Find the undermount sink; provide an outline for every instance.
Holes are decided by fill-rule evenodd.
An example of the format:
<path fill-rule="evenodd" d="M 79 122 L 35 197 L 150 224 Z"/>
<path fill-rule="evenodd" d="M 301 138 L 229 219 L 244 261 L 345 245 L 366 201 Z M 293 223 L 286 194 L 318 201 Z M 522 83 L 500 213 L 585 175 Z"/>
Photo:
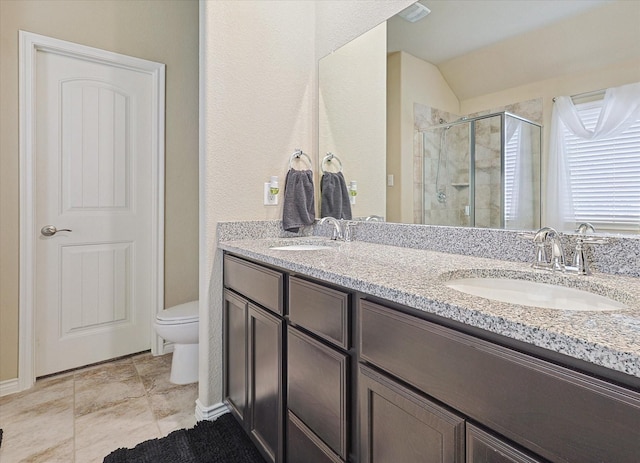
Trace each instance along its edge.
<path fill-rule="evenodd" d="M 473 277 L 454 279 L 447 282 L 446 286 L 461 292 L 497 301 L 539 308 L 576 311 L 609 311 L 627 309 L 627 305 L 609 298 L 583 290 L 545 283 L 507 278 Z"/>
<path fill-rule="evenodd" d="M 324 250 L 333 249 L 333 247 L 324 245 L 300 244 L 290 244 L 292 245 L 276 246 L 269 248 L 272 250 L 297 251 L 309 251 Z"/>

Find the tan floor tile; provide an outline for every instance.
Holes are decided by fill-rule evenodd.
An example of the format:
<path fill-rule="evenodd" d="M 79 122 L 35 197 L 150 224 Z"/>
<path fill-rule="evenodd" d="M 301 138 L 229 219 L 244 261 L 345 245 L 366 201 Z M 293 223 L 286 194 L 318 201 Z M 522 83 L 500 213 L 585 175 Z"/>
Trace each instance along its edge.
<path fill-rule="evenodd" d="M 114 439 L 119 436 L 125 438 L 132 429 L 147 428 L 153 430 L 153 438 L 160 433 L 146 397 L 128 399 L 110 407 L 101 409 L 92 413 L 76 417 L 75 434 L 76 451 L 93 446 L 102 441 Z"/>
<path fill-rule="evenodd" d="M 102 463 L 104 458 L 113 451 L 119 448 L 133 448 L 138 444 L 147 440 L 161 437 L 156 423 L 146 424 L 135 428 L 131 423 L 123 423 L 119 431 L 103 436 L 103 439 L 97 440 L 91 445 L 86 447 L 78 448 L 75 454 L 75 463 Z"/>
<path fill-rule="evenodd" d="M 178 386 L 168 381 L 172 355 L 154 356 L 147 352 L 130 357 L 38 380 L 32 389 L 0 398 L 0 425 L 4 430 L 3 442 L 0 451 L 0 463 L 94 463 L 102 463 L 104 457 L 116 449 L 123 447 L 131 448 L 143 441 L 163 436 L 176 429 L 193 427 L 195 423 L 195 402 L 198 391 L 197 384 Z"/>
<path fill-rule="evenodd" d="M 62 398 L 72 398 L 74 393 L 74 384 L 72 376 L 66 375 L 62 377 L 53 377 L 37 381 L 33 388 L 22 392 L 5 396 L 0 398 L 0 422 L 7 420 L 13 415 L 23 413 L 24 411 L 40 407 L 48 403 L 56 401 Z"/>
<path fill-rule="evenodd" d="M 195 411 L 195 402 L 198 396 L 198 385 L 196 383 L 185 385 L 175 385 L 171 388 L 167 388 L 160 393 L 151 393 L 148 395 L 151 407 L 156 419 L 161 419 L 174 414 L 184 411 Z"/>
<path fill-rule="evenodd" d="M 145 397 L 144 389 L 133 363 L 107 366 L 80 374 L 75 376 L 75 416 L 79 417 L 102 409 L 109 408 L 133 398 Z"/>
<path fill-rule="evenodd" d="M 5 463 L 68 463 L 73 462 L 74 455 L 73 444 L 73 438 L 70 438 L 40 451 L 36 451 L 25 456 L 22 450 L 17 452 L 5 449 L 4 444 L 0 450 L 0 462 Z"/>
<path fill-rule="evenodd" d="M 12 415 L 2 420 L 3 435 L 2 450 L 2 462 L 31 461 L 31 457 L 36 458 L 37 455 L 44 455 L 48 449 L 58 448 L 61 444 L 73 438 L 74 423 L 73 418 L 73 396 L 56 399 L 31 407 L 25 407 L 20 414 Z M 43 461 L 38 458 L 32 461 Z"/>
<path fill-rule="evenodd" d="M 167 355 L 135 359 L 134 364 L 145 388 L 146 392 L 158 392 L 175 387 L 169 380 L 171 368 L 172 354 L 165 354 Z"/>
<path fill-rule="evenodd" d="M 196 423 L 195 410 L 195 406 L 193 411 L 187 412 L 182 412 L 172 415 L 167 416 L 157 421 L 158 426 L 160 429 L 161 436 L 165 436 L 174 430 L 186 428 L 187 429 L 194 427 Z"/>

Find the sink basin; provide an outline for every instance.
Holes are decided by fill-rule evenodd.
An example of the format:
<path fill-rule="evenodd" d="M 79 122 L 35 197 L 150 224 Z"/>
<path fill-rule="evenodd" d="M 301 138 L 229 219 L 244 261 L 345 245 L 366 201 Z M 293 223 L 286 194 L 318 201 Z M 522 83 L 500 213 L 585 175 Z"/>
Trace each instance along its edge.
<path fill-rule="evenodd" d="M 276 246 L 269 248 L 273 250 L 296 251 L 312 251 L 321 250 L 334 249 L 330 246 L 321 245 L 303 244 L 290 244 L 292 245 Z"/>
<path fill-rule="evenodd" d="M 627 309 L 626 305 L 610 298 L 579 289 L 532 281 L 506 278 L 497 278 L 477 277 L 475 278 L 461 278 L 448 281 L 446 286 L 461 292 L 497 301 L 522 305 L 532 307 L 576 311 L 609 311 Z"/>

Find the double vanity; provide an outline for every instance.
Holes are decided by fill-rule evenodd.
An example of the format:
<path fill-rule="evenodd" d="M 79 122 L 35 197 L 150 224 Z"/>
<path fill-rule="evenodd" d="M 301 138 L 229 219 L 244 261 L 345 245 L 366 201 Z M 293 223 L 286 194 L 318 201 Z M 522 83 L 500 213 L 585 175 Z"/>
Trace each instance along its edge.
<path fill-rule="evenodd" d="M 640 286 L 638 278 L 598 273 L 587 277 L 532 269 L 530 264 L 359 241 L 345 242 L 319 237 L 224 240 L 218 244 L 224 251 L 224 400 L 269 462 L 465 462 L 469 463 L 544 462 L 638 462 L 640 457 Z"/>

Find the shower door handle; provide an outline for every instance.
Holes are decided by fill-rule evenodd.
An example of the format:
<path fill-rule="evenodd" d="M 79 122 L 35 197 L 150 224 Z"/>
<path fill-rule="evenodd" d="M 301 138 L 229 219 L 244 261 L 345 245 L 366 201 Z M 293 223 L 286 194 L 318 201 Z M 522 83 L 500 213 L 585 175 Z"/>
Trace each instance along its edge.
<path fill-rule="evenodd" d="M 72 230 L 70 229 L 58 229 L 53 225 L 47 225 L 43 227 L 42 226 L 41 233 L 42 235 L 47 237 L 55 235 L 58 232 L 64 231 L 68 232 L 72 232 Z"/>

